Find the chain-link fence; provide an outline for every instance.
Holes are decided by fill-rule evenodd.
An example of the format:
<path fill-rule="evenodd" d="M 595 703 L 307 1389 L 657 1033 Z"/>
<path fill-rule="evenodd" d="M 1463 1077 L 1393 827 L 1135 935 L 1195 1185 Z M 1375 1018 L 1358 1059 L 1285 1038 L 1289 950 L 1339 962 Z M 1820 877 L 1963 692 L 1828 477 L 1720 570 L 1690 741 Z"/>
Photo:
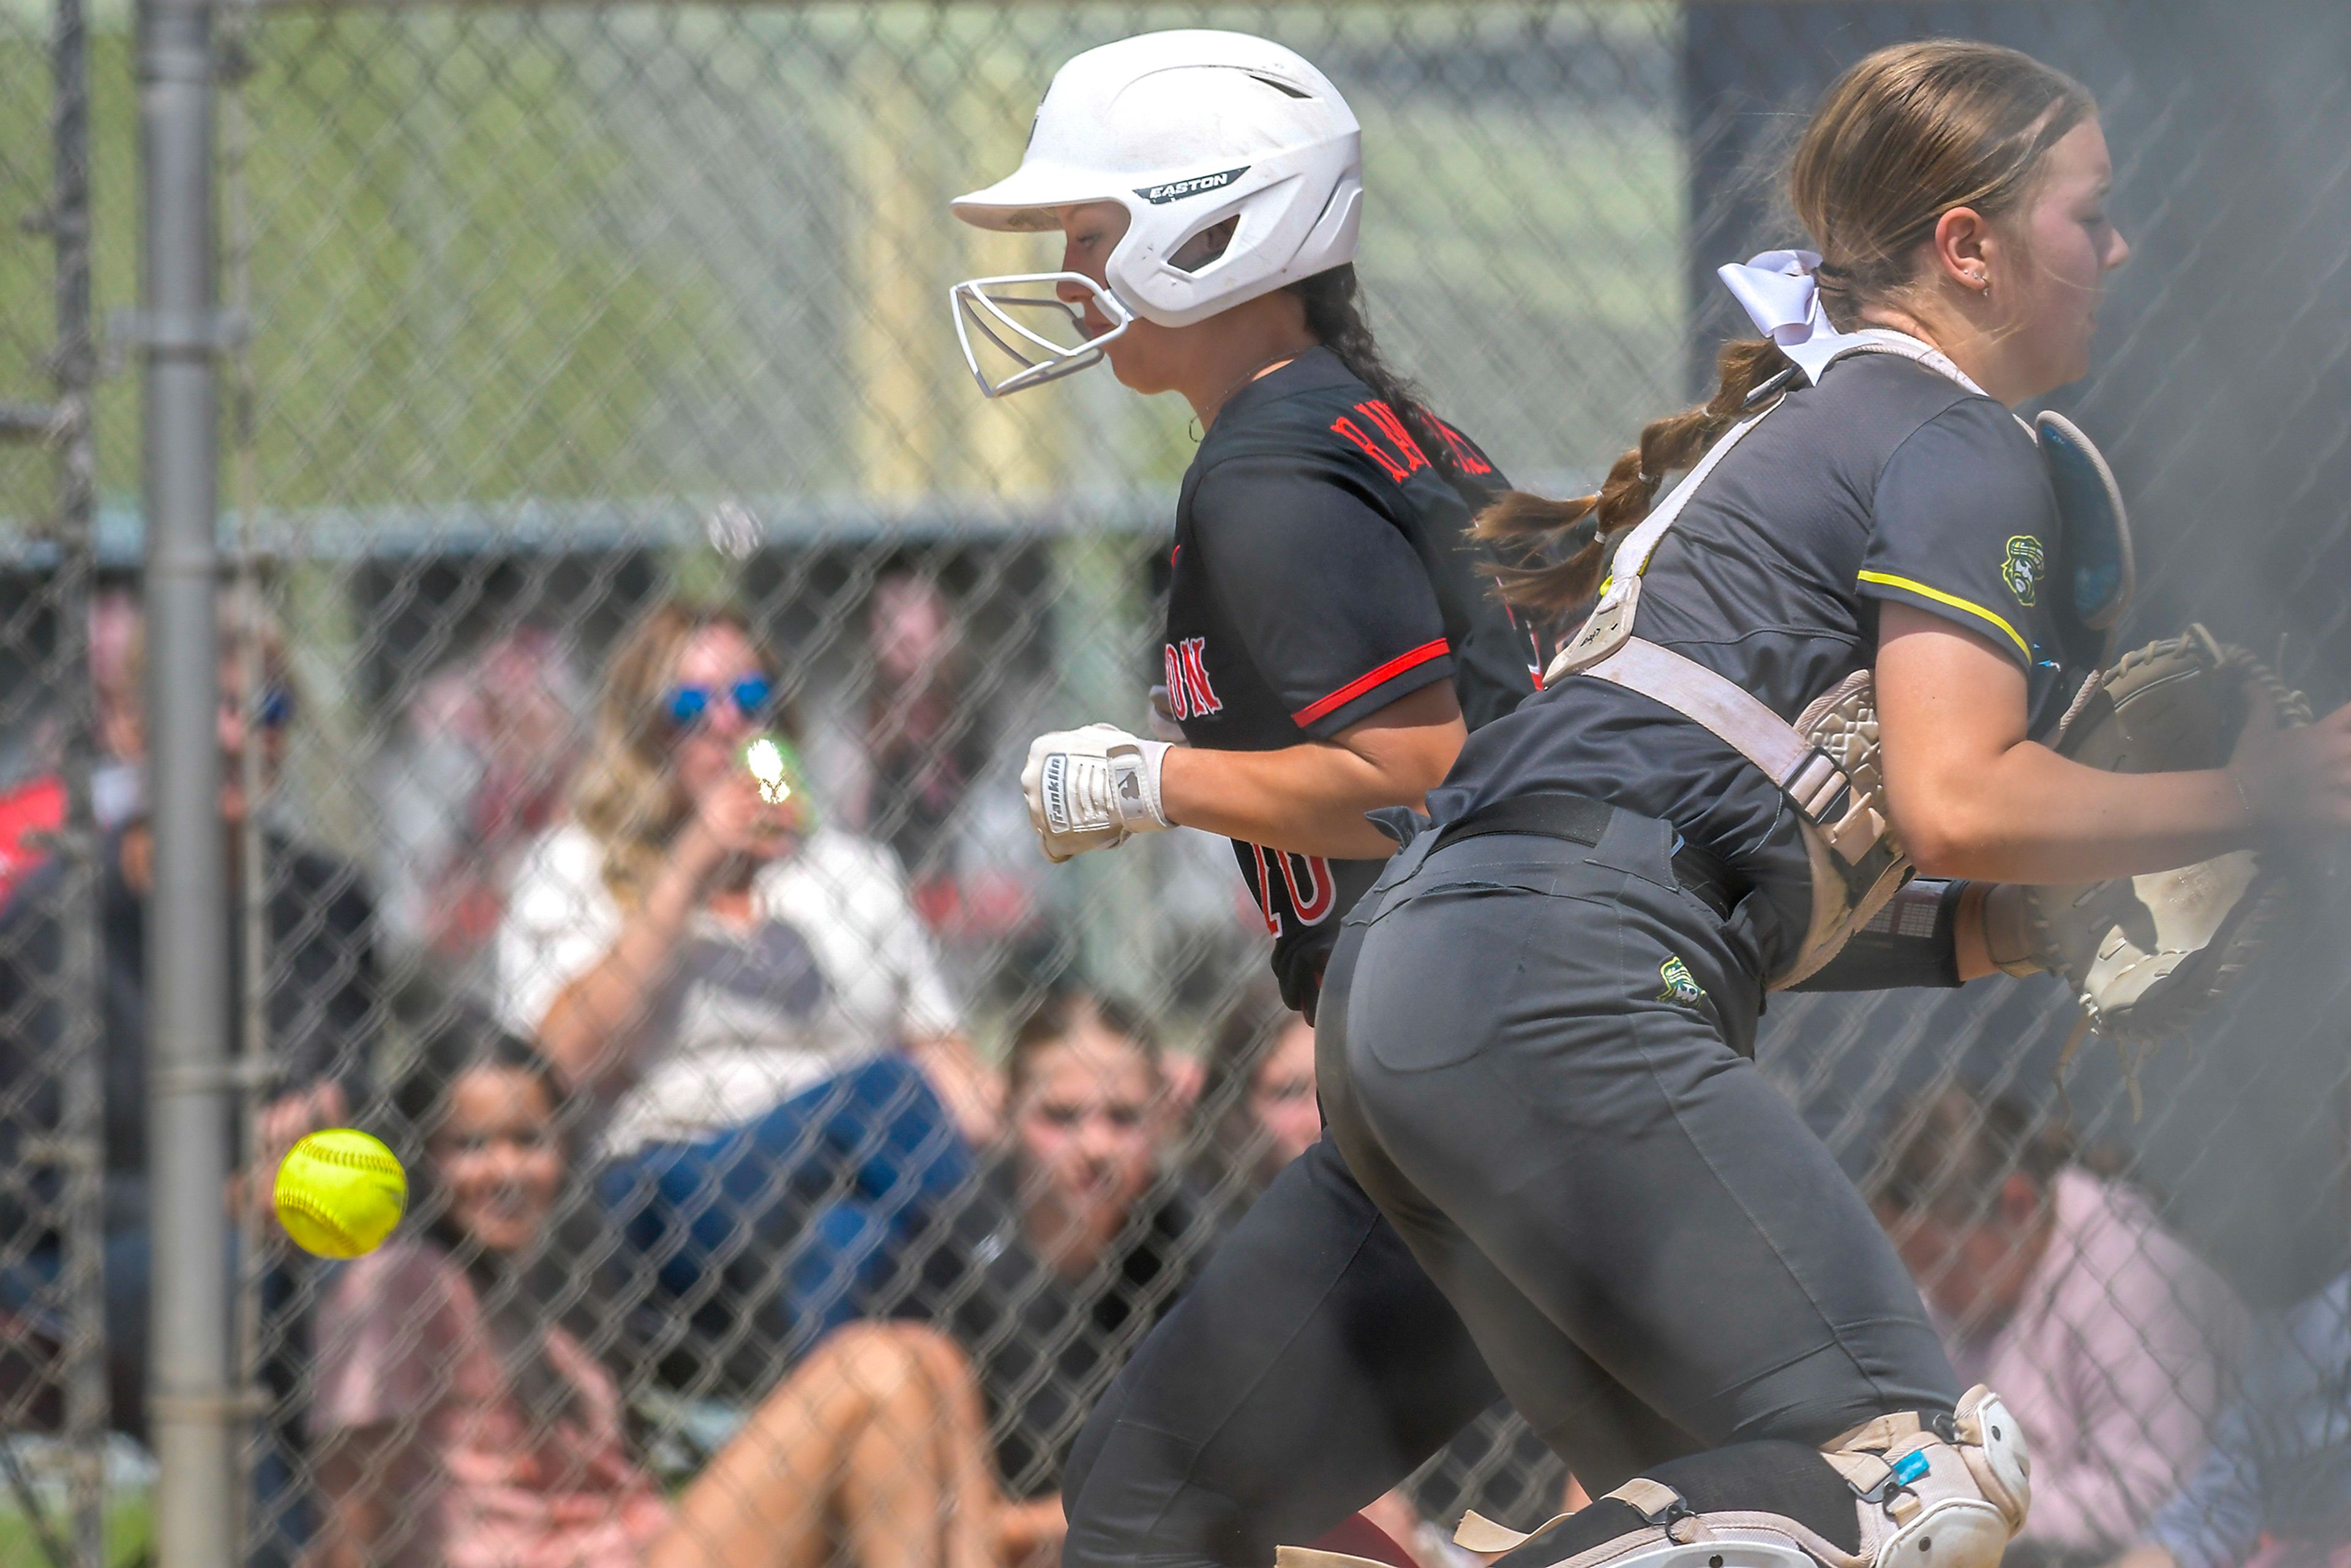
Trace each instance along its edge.
<path fill-rule="evenodd" d="M 1022 1563 L 1054 1550 L 1061 1463 L 1087 1407 L 1280 1159 L 1314 1134 L 1311 1036 L 1265 995 L 1266 931 L 1221 842 L 1177 831 L 1054 868 L 1038 854 L 1017 782 L 1029 737 L 1070 722 L 1144 719 L 1175 493 L 1196 437 L 1176 399 L 1136 399 L 1100 371 L 995 402 L 971 387 L 944 307 L 951 281 L 1053 266 L 1046 241 L 958 225 L 945 204 L 1011 167 L 1051 70 L 1078 49 L 1149 27 L 1214 25 L 1270 35 L 1319 63 L 1364 120 L 1367 190 L 1361 268 L 1384 349 L 1520 483 L 1567 494 L 1698 385 L 1730 320 L 1711 268 L 1791 236 L 1771 176 L 1802 111 L 1839 68 L 1881 42 L 1945 32 L 2014 43 L 2076 74 L 2100 96 L 2134 260 L 2109 289 L 2097 372 L 2062 402 L 2106 447 L 2134 507 L 2144 579 L 2125 645 L 2199 621 L 2275 660 L 2325 708 L 2351 693 L 2350 336 L 2337 274 L 2351 247 L 2351 26 L 2330 8 L 2156 4 L 1030 4 L 259 6 L 214 17 L 220 319 L 190 337 L 153 311 L 118 329 L 122 347 L 206 358 L 220 378 L 222 792 L 233 831 L 217 913 L 242 1168 L 316 1124 L 376 1130 L 407 1158 L 415 1201 L 391 1246 L 344 1265 L 293 1252 L 246 1184 L 227 1193 L 237 1475 L 212 1501 L 256 1563 L 635 1562 L 695 1510 L 710 1560 Z M 1774 998 L 1758 1054 L 1895 1224 L 1965 1367 L 2034 1383 L 2046 1555 L 2087 1563 L 2123 1547 L 2218 1440 L 2322 1476 L 2256 1529 L 2342 1543 L 2331 1514 L 2351 1327 L 2321 1287 L 2341 1269 L 2346 896 L 2331 882 L 2198 1035 L 2126 1064 L 2095 1040 L 2056 1085 L 2072 1010 L 2055 982 L 1993 979 L 1954 992 Z M 102 307 L 138 299 L 133 18 L 27 1 L 0 12 L 0 207 L 46 218 L 1 251 L 0 503 L 1 846 L 0 1563 L 130 1562 L 148 1549 L 142 1442 L 191 1401 L 151 1406 L 147 755 L 140 484 L 153 430 L 120 376 L 90 400 L 89 240 Z M 1465 1507 L 1526 1527 L 1557 1511 L 1571 1482 L 1520 1422 L 1498 1410 L 1372 1513 L 1430 1568 Z M 677 805 L 736 720 L 774 735 L 803 818 L 780 855 Z"/>

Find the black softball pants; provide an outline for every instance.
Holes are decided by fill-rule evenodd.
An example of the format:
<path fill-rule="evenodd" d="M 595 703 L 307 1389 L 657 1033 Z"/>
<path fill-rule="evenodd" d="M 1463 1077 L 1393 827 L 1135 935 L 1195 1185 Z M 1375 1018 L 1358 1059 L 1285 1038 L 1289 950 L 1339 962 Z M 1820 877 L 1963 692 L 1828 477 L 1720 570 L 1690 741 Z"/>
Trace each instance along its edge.
<path fill-rule="evenodd" d="M 1490 1397 L 1458 1370 L 1465 1334 L 1502 1390 L 1594 1494 L 1680 1457 L 1775 1439 L 1813 1447 L 1881 1413 L 1949 1410 L 1959 1391 L 1911 1280 L 1835 1161 L 1751 1061 L 1761 998 L 1749 938 L 1674 881 L 1666 825 L 1618 810 L 1594 847 L 1523 834 L 1412 843 L 1352 914 L 1325 981 L 1318 1037 L 1318 1082 L 1329 1123 L 1320 1168 L 1351 1171 L 1419 1264 L 1418 1280 L 1376 1251 L 1336 1265 L 1324 1229 L 1344 1205 L 1288 1203 L 1235 1233 L 1236 1268 L 1223 1255 L 1114 1387 L 1072 1459 L 1069 1561 L 1091 1568 L 1134 1562 L 1264 1568 L 1273 1542 L 1307 1541 L 1403 1476 Z M 1350 1343 L 1299 1309 L 1309 1300 L 1388 1320 L 1396 1331 Z M 1453 1311 L 1441 1314 L 1426 1300 L 1430 1280 Z M 1290 1283 L 1322 1268 L 1321 1294 Z M 1742 1506 L 1788 1506 L 1763 1494 Z"/>
<path fill-rule="evenodd" d="M 1499 1396 L 1461 1320 L 1349 1172 L 1327 1134 L 1286 1168 L 1219 1247 L 1194 1287 L 1148 1337 L 1092 1415 L 1064 1472 L 1065 1568 L 1130 1568 L 1133 1564 L 1270 1568 L 1277 1545 L 1308 1543 L 1403 1479 Z"/>

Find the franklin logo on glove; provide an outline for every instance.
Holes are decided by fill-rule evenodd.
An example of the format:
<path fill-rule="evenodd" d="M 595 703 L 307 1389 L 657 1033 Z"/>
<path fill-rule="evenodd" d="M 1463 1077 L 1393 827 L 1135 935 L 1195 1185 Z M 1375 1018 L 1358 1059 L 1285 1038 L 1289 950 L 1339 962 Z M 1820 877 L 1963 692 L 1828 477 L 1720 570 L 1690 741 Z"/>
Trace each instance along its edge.
<path fill-rule="evenodd" d="M 1092 849 L 1115 847 L 1135 833 L 1172 828 L 1160 801 L 1160 775 L 1169 743 L 1138 737 L 1112 725 L 1097 723 L 1074 730 L 1049 733 L 1033 741 L 1021 782 L 1034 827 L 1048 858 L 1059 863 Z"/>

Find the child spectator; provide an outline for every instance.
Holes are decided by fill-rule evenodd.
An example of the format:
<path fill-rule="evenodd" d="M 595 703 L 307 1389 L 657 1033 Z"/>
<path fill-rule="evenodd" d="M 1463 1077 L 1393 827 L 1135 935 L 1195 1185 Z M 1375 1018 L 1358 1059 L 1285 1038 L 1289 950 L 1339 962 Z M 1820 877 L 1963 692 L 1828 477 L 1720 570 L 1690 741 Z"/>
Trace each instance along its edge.
<path fill-rule="evenodd" d="M 1235 1218 L 1254 1203 L 1280 1170 L 1322 1135 L 1315 1085 L 1315 1038 L 1312 1026 L 1285 1005 L 1269 984 L 1252 984 L 1213 1038 L 1193 1115 L 1194 1168 L 1197 1184 Z"/>
<path fill-rule="evenodd" d="M 1883 1162 L 1876 1208 L 1915 1277 L 1945 1339 L 1961 1384 L 1985 1383 L 1999 1390 L 2022 1428 L 2032 1454 L 2032 1509 L 2014 1549 L 2048 1560 L 2085 1560 L 2110 1552 L 2131 1539 L 2202 1452 L 2209 1426 L 2229 1393 L 2248 1328 L 2244 1312 L 2225 1283 L 2158 1220 L 2149 1202 L 2131 1188 L 2090 1173 L 2016 1104 L 1948 1089 L 1903 1108 Z"/>
<path fill-rule="evenodd" d="M 789 747 L 792 730 L 778 702 L 778 672 L 737 612 L 673 601 L 655 605 L 611 657 L 598 702 L 591 752 L 573 788 L 575 819 L 549 831 L 524 860 L 496 944 L 502 1017 L 538 1043 L 570 1082 L 612 1102 L 601 1145 L 603 1194 L 637 1257 L 657 1269 L 661 1291 L 735 1322 L 738 1308 L 781 1309 L 781 1331 L 807 1335 L 854 1315 L 855 1300 L 928 1203 L 965 1180 L 970 1161 L 963 1135 L 992 1125 L 994 1087 L 964 1042 L 931 949 L 889 851 L 822 822 L 802 782 L 784 800 L 766 800 L 744 758 L 747 742 L 764 730 Z"/>
<path fill-rule="evenodd" d="M 1138 1022 L 1108 1000 L 1067 993 L 1051 998 L 1018 1029 L 1009 1060 L 1009 1144 L 987 1167 L 968 1203 L 945 1221 L 905 1309 L 924 1320 L 857 1325 L 829 1337 L 706 1470 L 684 1500 L 679 1528 L 651 1561 L 660 1568 L 702 1563 L 810 1565 L 822 1562 L 826 1520 L 838 1519 L 857 1568 L 997 1568 L 1054 1557 L 1063 1531 L 1059 1479 L 1081 1422 L 1134 1347 L 1188 1283 L 1209 1245 L 1190 1202 L 1155 1174 L 1165 1139 L 1157 1046 Z"/>
<path fill-rule="evenodd" d="M 2264 1328 L 2250 1355 L 2240 1394 L 2214 1427 L 2212 1445 L 2180 1491 L 2158 1511 L 2143 1542 L 2123 1557 L 2117 1568 L 2310 1568 L 2345 1563 L 2351 1541 L 2351 1276 L 2346 1274 Z"/>
<path fill-rule="evenodd" d="M 319 1307 L 312 1427 L 327 1516 L 316 1545 L 321 1568 L 629 1568 L 668 1523 L 671 1511 L 623 1448 L 618 1391 L 579 1337 L 562 1324 L 559 1302 L 569 1286 L 554 1221 L 569 1166 L 557 1115 L 564 1091 L 552 1068 L 529 1047 L 484 1022 L 462 1016 L 438 1029 L 395 1093 L 412 1144 L 413 1218 L 401 1234 L 340 1272 Z"/>

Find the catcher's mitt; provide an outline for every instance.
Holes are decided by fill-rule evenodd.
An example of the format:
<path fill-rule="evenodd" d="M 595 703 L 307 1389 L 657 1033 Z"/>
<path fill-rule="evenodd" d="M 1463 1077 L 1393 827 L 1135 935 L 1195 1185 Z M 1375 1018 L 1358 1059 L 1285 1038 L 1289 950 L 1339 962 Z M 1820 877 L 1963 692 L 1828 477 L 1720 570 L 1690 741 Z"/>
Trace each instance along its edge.
<path fill-rule="evenodd" d="M 2148 1042 L 2178 1032 L 2230 988 L 2284 907 L 2292 889 L 2283 868 L 2254 851 L 2239 851 L 2168 872 L 2091 883 L 2031 887 L 2024 893 L 2043 964 L 2072 985 L 2089 1027 L 2119 1042 Z M 2202 769 L 2225 766 L 2249 714 L 2265 707 L 2282 727 L 2308 724 L 2312 716 L 2305 699 L 2243 649 L 2218 643 L 2198 624 L 2182 636 L 2157 642 L 2126 655 L 2077 698 L 2054 746 L 2059 752 L 2088 766 L 2132 773 Z"/>

